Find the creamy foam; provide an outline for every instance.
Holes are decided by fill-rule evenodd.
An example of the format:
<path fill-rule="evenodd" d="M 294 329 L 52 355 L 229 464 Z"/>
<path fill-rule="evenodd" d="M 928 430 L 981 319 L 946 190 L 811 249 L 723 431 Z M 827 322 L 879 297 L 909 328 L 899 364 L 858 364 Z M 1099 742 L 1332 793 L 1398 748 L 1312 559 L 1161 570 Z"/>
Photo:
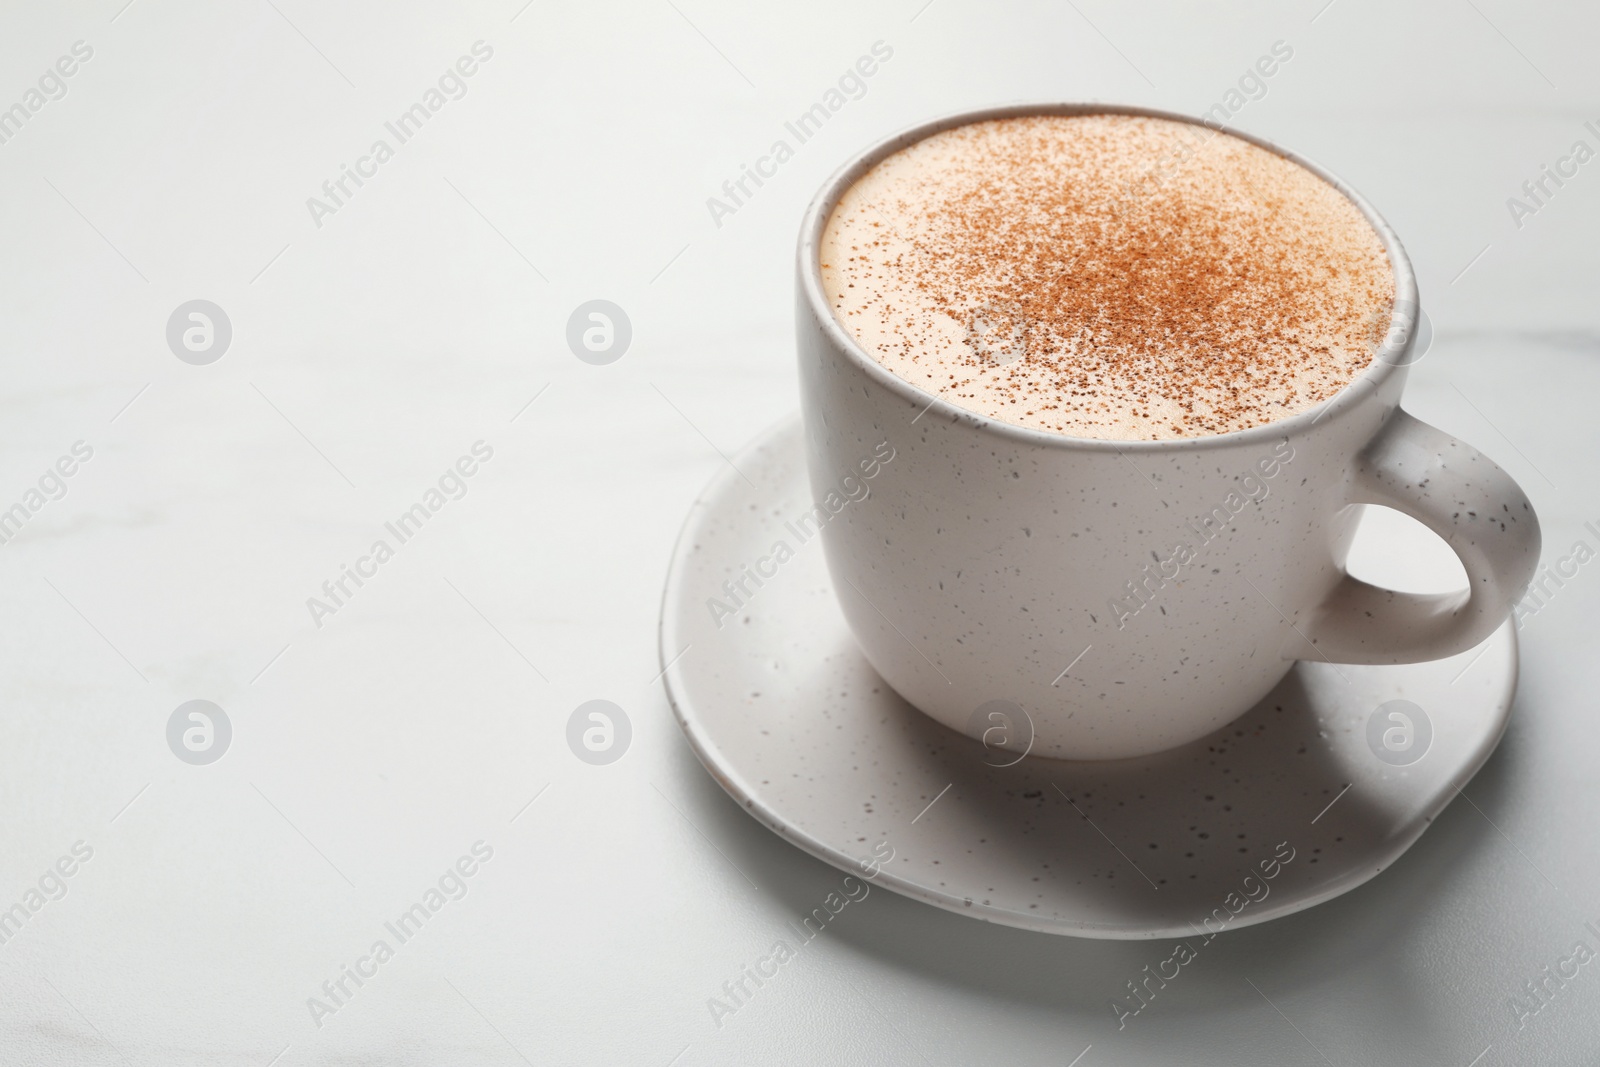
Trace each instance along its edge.
<path fill-rule="evenodd" d="M 1317 175 L 1245 140 L 1190 124 L 1146 117 L 1098 114 L 1009 118 L 965 125 L 929 137 L 880 161 L 850 187 L 827 221 L 819 251 L 823 288 L 837 317 L 871 355 L 899 377 L 964 408 L 998 420 L 1079 437 L 1133 440 L 1197 437 L 1255 427 L 1308 409 L 1332 397 L 1370 363 L 1387 328 L 1394 298 L 1393 271 L 1378 235 L 1354 203 Z"/>

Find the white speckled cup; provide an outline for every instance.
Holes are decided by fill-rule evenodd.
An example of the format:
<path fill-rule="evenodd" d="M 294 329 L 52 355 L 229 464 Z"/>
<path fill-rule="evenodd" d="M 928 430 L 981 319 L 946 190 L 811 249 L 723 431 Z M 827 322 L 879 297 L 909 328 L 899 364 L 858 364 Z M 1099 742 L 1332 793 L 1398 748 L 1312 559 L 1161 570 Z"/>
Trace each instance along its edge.
<path fill-rule="evenodd" d="M 1391 228 L 1356 192 L 1318 166 L 1265 141 L 1233 132 L 1318 174 L 1352 199 L 1380 235 L 1395 271 L 1396 322 L 1371 366 L 1324 406 L 1261 427 L 1201 438 L 1129 442 L 1075 438 L 998 422 L 946 402 L 885 370 L 836 320 L 824 295 L 817 256 L 822 230 L 838 198 L 874 163 L 914 141 L 963 123 L 1026 114 L 1122 113 L 1196 123 L 1200 120 L 1160 111 L 1100 105 L 1041 105 L 974 111 L 913 128 L 870 148 L 837 172 L 813 201 L 803 222 L 798 251 L 798 351 L 810 477 L 819 502 L 888 446 L 894 454 L 871 478 L 868 496 L 832 513 L 822 528 L 826 557 L 843 612 L 868 661 L 903 698 L 946 726 L 982 739 L 989 720 L 977 710 L 1001 700 L 1021 707 L 1032 729 L 1007 731 L 1001 746 L 1059 759 L 1114 759 L 1153 753 L 1196 740 L 1245 712 L 1276 685 L 1298 659 L 1370 664 L 1416 663 L 1465 651 L 1488 637 L 1507 617 L 1533 575 L 1541 546 L 1538 521 L 1522 489 L 1484 454 L 1400 410 L 1418 307 L 1413 268 Z M 1449 544 L 1464 565 L 1470 588 L 1455 594 L 1417 595 L 1373 587 L 1343 569 L 1361 504 L 1387 505 L 1418 519 Z"/>

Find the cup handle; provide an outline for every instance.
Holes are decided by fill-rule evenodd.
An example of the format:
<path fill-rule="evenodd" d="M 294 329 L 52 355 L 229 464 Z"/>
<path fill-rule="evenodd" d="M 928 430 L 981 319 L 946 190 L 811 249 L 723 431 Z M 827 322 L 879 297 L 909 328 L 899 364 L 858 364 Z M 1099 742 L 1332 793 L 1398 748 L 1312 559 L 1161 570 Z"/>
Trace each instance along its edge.
<path fill-rule="evenodd" d="M 1456 593 L 1423 595 L 1399 592 L 1372 585 L 1346 574 L 1285 645 L 1285 659 L 1320 659 L 1347 664 L 1399 664 L 1431 661 L 1466 651 L 1484 640 L 1504 622 L 1531 582 L 1540 556 L 1541 534 L 1537 517 L 1525 493 L 1505 471 L 1473 447 L 1397 409 L 1375 439 L 1359 454 L 1351 477 L 1349 503 L 1385 505 L 1416 518 L 1449 544 L 1464 566 L 1470 588 Z"/>

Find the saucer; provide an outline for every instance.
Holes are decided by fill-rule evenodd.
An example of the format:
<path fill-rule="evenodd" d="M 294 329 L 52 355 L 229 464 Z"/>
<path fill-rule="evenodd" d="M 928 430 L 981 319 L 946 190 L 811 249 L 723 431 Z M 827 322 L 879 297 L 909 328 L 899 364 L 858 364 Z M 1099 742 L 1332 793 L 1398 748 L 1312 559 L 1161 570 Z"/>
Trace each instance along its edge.
<path fill-rule="evenodd" d="M 669 699 L 689 743 L 714 779 L 759 821 L 808 853 L 874 883 L 943 908 L 1004 925 L 1081 937 L 1134 939 L 1216 933 L 1299 911 L 1353 889 L 1377 875 L 1406 850 L 1489 757 L 1507 726 L 1517 675 L 1517 637 L 1510 621 L 1477 648 L 1448 659 L 1399 667 L 1298 663 L 1274 691 L 1234 722 L 1197 742 L 1154 756 L 1107 762 L 1057 761 L 986 747 L 923 716 L 882 682 L 858 650 L 835 600 L 819 536 L 792 523 L 813 506 L 797 418 L 745 448 L 695 502 L 674 551 L 662 608 L 661 654 Z M 1441 543 L 1393 535 L 1372 550 L 1356 544 L 1384 576 L 1447 573 L 1454 560 Z"/>

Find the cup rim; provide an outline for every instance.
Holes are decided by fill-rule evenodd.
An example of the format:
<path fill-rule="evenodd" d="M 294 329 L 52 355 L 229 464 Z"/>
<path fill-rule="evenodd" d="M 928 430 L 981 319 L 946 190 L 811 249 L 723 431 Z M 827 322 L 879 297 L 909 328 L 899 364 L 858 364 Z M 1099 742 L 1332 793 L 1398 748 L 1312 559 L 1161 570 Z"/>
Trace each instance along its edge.
<path fill-rule="evenodd" d="M 815 195 L 803 218 L 798 245 L 798 280 L 803 297 L 831 343 L 876 382 L 918 406 L 1003 437 L 1042 447 L 1126 452 L 1180 451 L 1230 447 L 1280 439 L 1308 429 L 1319 421 L 1336 419 L 1361 403 L 1361 387 L 1370 386 L 1375 396 L 1383 382 L 1403 367 L 1415 340 L 1419 305 L 1416 279 L 1410 260 L 1392 227 L 1358 191 L 1321 165 L 1265 138 L 1178 112 L 1137 106 L 1087 102 L 1025 102 L 961 111 L 907 127 L 867 147 L 838 168 Z M 1380 238 L 1393 270 L 1395 291 L 1392 313 L 1402 323 L 1404 341 L 1397 345 L 1388 339 L 1376 350 L 1370 363 L 1330 399 L 1310 409 L 1251 428 L 1204 436 L 1153 440 L 1080 437 L 1004 422 L 957 405 L 894 374 L 865 351 L 833 313 L 822 286 L 819 251 L 823 228 L 843 193 L 873 166 L 895 152 L 948 129 L 990 120 L 1035 115 L 1084 115 L 1109 114 L 1149 117 L 1184 123 L 1235 136 L 1297 164 L 1335 187 L 1360 210 Z"/>

